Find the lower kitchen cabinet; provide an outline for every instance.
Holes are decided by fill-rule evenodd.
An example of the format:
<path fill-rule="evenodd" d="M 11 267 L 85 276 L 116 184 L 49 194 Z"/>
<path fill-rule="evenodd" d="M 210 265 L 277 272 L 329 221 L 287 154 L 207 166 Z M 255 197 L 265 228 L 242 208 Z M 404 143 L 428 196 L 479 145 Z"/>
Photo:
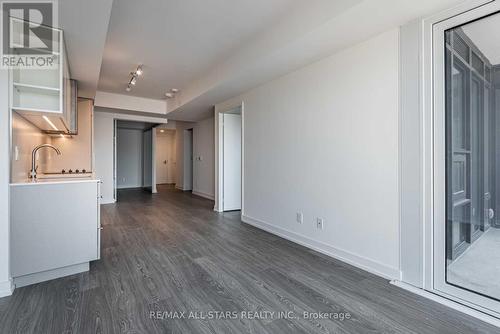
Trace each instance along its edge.
<path fill-rule="evenodd" d="M 79 181 L 49 182 L 12 184 L 10 189 L 11 217 L 11 272 L 14 282 L 18 286 L 26 285 L 87 270 L 89 262 L 98 259 L 100 255 L 100 234 L 99 181 L 93 180 Z"/>

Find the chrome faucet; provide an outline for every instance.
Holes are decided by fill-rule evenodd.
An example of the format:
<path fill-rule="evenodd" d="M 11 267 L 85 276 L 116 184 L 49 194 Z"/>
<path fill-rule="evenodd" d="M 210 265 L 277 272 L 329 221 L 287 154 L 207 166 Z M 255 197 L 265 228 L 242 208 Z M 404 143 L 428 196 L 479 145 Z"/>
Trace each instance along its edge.
<path fill-rule="evenodd" d="M 38 151 L 42 148 L 51 148 L 55 150 L 57 154 L 57 155 L 61 155 L 61 154 L 60 150 L 52 145 L 48 144 L 43 144 L 34 148 L 32 152 L 32 157 L 31 170 L 29 175 L 33 182 L 34 181 L 35 181 L 37 176 L 37 172 L 38 166 L 36 166 L 36 155 Z"/>

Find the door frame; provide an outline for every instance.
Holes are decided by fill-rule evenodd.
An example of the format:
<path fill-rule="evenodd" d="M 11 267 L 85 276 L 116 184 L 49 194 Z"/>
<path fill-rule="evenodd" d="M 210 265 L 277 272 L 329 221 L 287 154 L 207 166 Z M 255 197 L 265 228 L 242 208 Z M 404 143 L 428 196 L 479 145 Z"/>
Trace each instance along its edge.
<path fill-rule="evenodd" d="M 117 125 L 118 119 L 114 118 L 113 121 L 113 198 L 114 202 L 117 202 Z"/>
<path fill-rule="evenodd" d="M 152 127 L 149 129 L 143 130 L 142 146 L 142 152 L 143 152 L 142 156 L 143 172 L 143 188 L 147 190 L 150 189 L 152 194 L 157 194 L 156 173 L 156 127 Z M 146 137 L 149 132 L 151 132 L 151 151 L 150 156 L 151 170 L 149 171 L 151 174 L 151 188 L 145 184 L 146 175 L 146 171 L 147 161 L 145 158 L 146 154 Z"/>
<path fill-rule="evenodd" d="M 172 162 L 170 158 L 171 154 L 171 135 L 166 131 L 173 131 L 168 129 L 167 130 L 156 127 L 156 154 L 155 158 L 158 159 L 159 157 L 158 152 L 161 152 L 159 143 L 162 139 L 168 142 L 168 144 L 165 153 L 167 154 L 166 159 L 163 160 L 162 164 L 164 164 L 166 169 L 166 173 L 165 182 L 161 182 L 159 175 L 159 170 L 157 165 L 156 172 L 156 181 L 158 185 L 165 185 L 172 184 L 171 179 L 171 175 L 170 171 Z M 157 134 L 159 130 L 162 135 Z M 155 161 L 156 164 L 159 161 Z"/>
<path fill-rule="evenodd" d="M 182 134 L 183 144 L 183 174 L 182 172 L 183 178 L 183 182 L 182 191 L 193 191 L 194 187 L 194 175 L 195 169 L 194 171 L 195 166 L 194 161 L 195 163 L 194 154 L 194 127 L 190 127 L 183 130 Z M 189 149 L 190 151 L 190 157 L 187 157 L 187 146 L 186 139 L 188 137 L 190 137 L 191 141 Z M 186 176 L 187 166 L 191 167 L 190 168 L 189 179 L 190 186 L 186 186 L 187 174 Z"/>
<path fill-rule="evenodd" d="M 114 202 L 117 202 L 117 160 L 117 131 L 118 121 L 123 121 L 142 122 L 156 124 L 168 124 L 159 118 L 152 118 L 145 116 L 144 117 L 140 116 L 139 117 L 122 115 L 118 114 L 113 114 L 113 177 L 113 188 Z M 152 188 L 152 193 L 157 193 L 157 189 L 155 184 L 156 180 L 156 166 L 155 162 L 156 152 L 156 126 L 151 127 L 152 135 L 152 181 L 154 185 Z"/>
<path fill-rule="evenodd" d="M 214 211 L 219 212 L 224 212 L 223 201 L 223 118 L 220 114 L 228 113 L 237 109 L 241 109 L 241 215 L 245 215 L 245 202 L 244 198 L 245 180 L 244 174 L 245 168 L 245 110 L 244 101 L 236 101 L 220 107 L 215 107 L 214 123 L 215 157 L 215 200 Z"/>
<path fill-rule="evenodd" d="M 430 149 L 426 154 L 431 168 L 429 178 L 429 193 L 427 211 L 429 220 L 426 220 L 426 245 L 425 250 L 426 256 L 425 277 L 427 290 L 496 317 L 500 317 L 500 303 L 492 299 L 450 284 L 446 282 L 445 274 L 446 254 L 445 244 L 446 232 L 446 185 L 445 146 L 446 141 L 445 126 L 445 51 L 444 31 L 449 29 L 488 15 L 500 11 L 500 4 L 496 2 L 491 2 L 478 6 L 472 7 L 444 18 L 429 25 L 425 28 L 430 29 L 430 56 L 430 74 L 431 82 L 427 89 L 430 94 L 427 103 L 427 111 L 430 123 L 425 124 L 431 135 Z"/>

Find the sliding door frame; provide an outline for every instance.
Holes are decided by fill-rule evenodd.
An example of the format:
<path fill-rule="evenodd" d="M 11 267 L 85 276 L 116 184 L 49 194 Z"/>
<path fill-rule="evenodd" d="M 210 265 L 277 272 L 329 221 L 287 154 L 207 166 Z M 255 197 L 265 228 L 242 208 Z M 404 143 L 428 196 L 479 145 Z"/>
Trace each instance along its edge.
<path fill-rule="evenodd" d="M 500 318 L 500 302 L 474 292 L 453 285 L 446 282 L 446 168 L 445 160 L 446 156 L 446 135 L 445 126 L 446 108 L 445 101 L 446 97 L 445 76 L 445 31 L 450 29 L 500 11 L 500 4 L 496 2 L 490 2 L 484 5 L 450 16 L 432 24 L 431 38 L 432 48 L 430 53 L 432 66 L 431 71 L 432 84 L 429 91 L 431 95 L 429 112 L 431 113 L 429 120 L 432 124 L 427 124 L 432 134 L 432 138 L 430 150 L 427 155 L 431 166 L 429 197 L 427 201 L 429 205 L 427 211 L 430 219 L 426 223 L 427 228 L 426 241 L 426 271 L 425 278 L 427 290 L 494 316 Z"/>

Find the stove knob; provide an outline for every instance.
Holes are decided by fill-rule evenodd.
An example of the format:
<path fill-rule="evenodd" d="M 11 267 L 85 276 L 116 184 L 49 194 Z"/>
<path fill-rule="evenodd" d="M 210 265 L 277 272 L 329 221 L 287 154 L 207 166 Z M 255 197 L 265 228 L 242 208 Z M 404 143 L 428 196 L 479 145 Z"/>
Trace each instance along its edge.
<path fill-rule="evenodd" d="M 63 174 L 67 173 L 66 172 L 63 168 L 62 173 Z"/>
<path fill-rule="evenodd" d="M 74 172 L 70 169 L 69 172 L 70 174 Z"/>
<path fill-rule="evenodd" d="M 76 168 L 75 173 L 79 173 L 79 170 L 77 169 Z"/>
<path fill-rule="evenodd" d="M 86 170 L 84 169 L 82 169 L 82 173 L 86 173 Z"/>

